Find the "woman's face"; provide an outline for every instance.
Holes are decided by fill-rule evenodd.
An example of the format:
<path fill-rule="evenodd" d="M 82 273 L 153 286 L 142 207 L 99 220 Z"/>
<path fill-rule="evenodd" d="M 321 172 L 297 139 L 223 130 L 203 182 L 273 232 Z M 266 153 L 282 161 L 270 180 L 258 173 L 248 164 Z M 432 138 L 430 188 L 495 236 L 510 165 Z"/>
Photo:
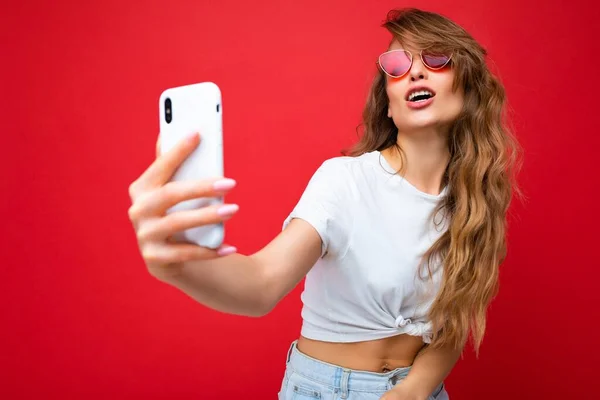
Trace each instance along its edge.
<path fill-rule="evenodd" d="M 423 63 L 420 56 L 420 50 L 410 46 L 402 46 L 398 41 L 394 41 L 389 50 L 403 49 L 412 52 L 413 60 L 411 68 L 405 75 L 399 78 L 394 78 L 387 76 L 386 90 L 389 100 L 388 117 L 392 118 L 399 132 L 408 132 L 425 128 L 433 128 L 443 132 L 458 116 L 463 106 L 464 98 L 463 89 L 453 91 L 454 71 L 448 66 L 438 70 L 430 70 Z M 428 91 L 434 96 L 424 101 L 410 101 L 409 96 L 415 91 L 419 92 Z"/>

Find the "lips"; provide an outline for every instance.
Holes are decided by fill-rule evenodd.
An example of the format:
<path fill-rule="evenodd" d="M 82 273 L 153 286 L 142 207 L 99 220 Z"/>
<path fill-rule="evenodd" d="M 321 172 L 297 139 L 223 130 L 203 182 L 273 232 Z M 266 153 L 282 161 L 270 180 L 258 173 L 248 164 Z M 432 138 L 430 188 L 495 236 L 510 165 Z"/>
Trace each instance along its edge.
<path fill-rule="evenodd" d="M 429 106 L 433 101 L 433 96 L 425 100 L 413 101 L 407 101 L 406 103 L 409 108 L 417 110 L 418 109 L 422 109 Z"/>

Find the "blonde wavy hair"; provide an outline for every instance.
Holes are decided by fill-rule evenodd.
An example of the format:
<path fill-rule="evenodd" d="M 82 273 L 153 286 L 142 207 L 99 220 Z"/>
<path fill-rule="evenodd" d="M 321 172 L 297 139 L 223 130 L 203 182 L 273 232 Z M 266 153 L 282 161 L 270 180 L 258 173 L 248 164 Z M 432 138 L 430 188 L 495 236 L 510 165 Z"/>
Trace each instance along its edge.
<path fill-rule="evenodd" d="M 433 48 L 439 51 L 452 53 L 451 66 L 455 75 L 454 90 L 462 87 L 464 91 L 464 105 L 460 114 L 450 127 L 448 141 L 451 158 L 445 172 L 442 184 L 448 187 L 447 195 L 441 200 L 434 213 L 445 212 L 448 228 L 423 256 L 430 277 L 432 260 L 436 258 L 443 271 L 440 289 L 432 305 L 429 315 L 434 332 L 430 346 L 434 348 L 449 345 L 460 348 L 471 338 L 477 357 L 485 333 L 487 308 L 498 291 L 499 269 L 507 254 L 507 213 L 513 194 L 522 195 L 515 178 L 521 164 L 521 148 L 508 126 L 505 103 L 505 91 L 498 79 L 491 73 L 486 64 L 487 51 L 460 26 L 440 14 L 409 8 L 390 11 L 382 25 L 401 43 L 410 43 L 422 48 Z M 356 156 L 374 150 L 380 151 L 395 145 L 404 160 L 406 159 L 397 142 L 398 131 L 392 119 L 387 117 L 388 102 L 385 74 L 379 69 L 370 89 L 360 125 L 363 131 L 359 141 L 346 154 Z"/>

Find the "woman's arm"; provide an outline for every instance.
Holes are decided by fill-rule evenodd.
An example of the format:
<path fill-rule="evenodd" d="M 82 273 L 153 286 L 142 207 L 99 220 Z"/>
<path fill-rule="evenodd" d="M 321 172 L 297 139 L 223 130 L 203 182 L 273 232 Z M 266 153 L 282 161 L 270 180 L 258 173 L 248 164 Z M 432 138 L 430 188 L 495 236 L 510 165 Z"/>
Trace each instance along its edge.
<path fill-rule="evenodd" d="M 209 198 L 223 196 L 235 186 L 235 181 L 218 177 L 202 179 L 195 181 L 170 181 L 173 175 L 185 160 L 199 144 L 200 135 L 194 134 L 168 151 L 161 155 L 157 145 L 157 159 L 128 187 L 132 203 L 128 213 L 136 234 L 139 249 L 149 273 L 156 278 L 181 290 L 207 307 L 225 312 L 250 316 L 259 316 L 267 313 L 306 275 L 321 255 L 324 244 L 318 231 L 309 223 L 300 219 L 293 219 L 265 248 L 250 256 L 230 253 L 236 250 L 224 246 L 218 249 L 211 249 L 188 243 L 175 243 L 169 240 L 175 233 L 191 228 L 223 222 L 235 214 L 237 207 L 215 205 L 172 213 L 166 213 L 172 206 L 186 200 L 205 197 Z M 321 183 L 328 191 L 316 190 L 321 194 L 314 202 L 320 204 L 336 194 L 327 181 L 337 179 L 337 175 L 325 175 L 326 183 Z M 328 221 L 319 215 L 313 216 L 311 220 Z M 309 204 L 304 207 L 310 210 L 319 208 Z"/>
<path fill-rule="evenodd" d="M 249 256 L 238 254 L 207 260 L 193 260 L 183 263 L 182 268 L 175 274 L 165 274 L 160 280 L 177 288 L 205 306 L 218 311 L 232 314 L 259 317 L 266 314 L 272 310 L 282 298 L 294 288 L 308 272 L 318 259 L 321 251 L 321 238 L 311 225 L 300 219 L 295 219 L 266 246 L 256 253 Z"/>
<path fill-rule="evenodd" d="M 460 357 L 464 346 L 458 349 L 452 346 L 448 346 L 435 349 L 426 346 L 417 356 L 407 377 L 392 389 L 391 393 L 406 394 L 406 396 L 387 396 L 391 399 L 417 399 L 426 400 L 437 387 L 441 384 L 451 371 Z"/>

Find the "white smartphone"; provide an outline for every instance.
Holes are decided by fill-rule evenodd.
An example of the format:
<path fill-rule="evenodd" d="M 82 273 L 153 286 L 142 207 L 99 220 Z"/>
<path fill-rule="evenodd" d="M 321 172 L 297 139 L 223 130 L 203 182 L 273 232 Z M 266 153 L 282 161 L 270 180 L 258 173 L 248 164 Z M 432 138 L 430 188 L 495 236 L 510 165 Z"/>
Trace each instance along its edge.
<path fill-rule="evenodd" d="M 195 180 L 213 177 L 222 177 L 224 173 L 222 133 L 222 105 L 220 88 L 214 82 L 203 82 L 183 86 L 168 88 L 161 93 L 159 103 L 159 117 L 160 123 L 159 148 L 161 153 L 168 151 L 178 143 L 194 132 L 199 132 L 201 137 L 200 144 L 175 172 L 172 181 Z M 176 241 L 190 242 L 205 247 L 214 249 L 219 247 L 224 239 L 224 223 L 210 225 L 188 229 L 173 236 Z M 198 198 L 182 202 L 169 209 L 167 213 L 189 210 L 216 204 L 223 204 L 223 197 L 217 198 Z"/>

